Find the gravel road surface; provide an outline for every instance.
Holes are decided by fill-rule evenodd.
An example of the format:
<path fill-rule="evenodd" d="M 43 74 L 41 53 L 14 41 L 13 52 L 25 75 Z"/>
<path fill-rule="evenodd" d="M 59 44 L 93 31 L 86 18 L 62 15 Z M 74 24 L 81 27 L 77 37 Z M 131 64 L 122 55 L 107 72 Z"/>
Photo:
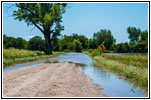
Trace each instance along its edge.
<path fill-rule="evenodd" d="M 82 72 L 82 70 L 78 69 L 75 65 L 70 63 L 65 62 L 63 63 L 57 63 L 51 64 L 47 63 L 39 66 L 30 67 L 25 69 L 15 70 L 17 71 L 7 72 L 3 73 L 3 96 L 6 97 L 103 97 L 106 95 L 101 94 L 101 90 L 103 90 L 97 86 L 98 85 L 93 84 L 91 79 Z"/>

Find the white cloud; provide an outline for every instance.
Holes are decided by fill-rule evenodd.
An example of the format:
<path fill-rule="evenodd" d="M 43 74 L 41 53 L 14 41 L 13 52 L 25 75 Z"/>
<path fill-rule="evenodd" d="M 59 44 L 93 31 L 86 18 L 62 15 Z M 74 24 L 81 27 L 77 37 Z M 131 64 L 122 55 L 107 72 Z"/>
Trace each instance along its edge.
<path fill-rule="evenodd" d="M 26 37 L 28 38 L 29 39 L 35 36 L 36 35 L 31 35 Z"/>

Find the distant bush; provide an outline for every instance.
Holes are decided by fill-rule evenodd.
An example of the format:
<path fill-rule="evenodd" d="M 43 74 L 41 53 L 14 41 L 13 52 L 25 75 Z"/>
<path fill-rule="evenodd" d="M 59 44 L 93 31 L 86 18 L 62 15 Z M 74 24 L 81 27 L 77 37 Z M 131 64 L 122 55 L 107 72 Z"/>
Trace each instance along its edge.
<path fill-rule="evenodd" d="M 100 55 L 100 51 L 98 49 L 94 49 L 91 54 L 92 57 L 97 56 L 99 56 Z"/>
<path fill-rule="evenodd" d="M 46 45 L 44 40 L 39 36 L 36 36 L 32 38 L 28 41 L 28 49 L 30 50 L 41 51 L 45 51 L 46 53 L 46 46 L 44 45 Z"/>
<path fill-rule="evenodd" d="M 74 40 L 73 43 L 73 50 L 76 52 L 81 52 L 82 50 L 82 45 L 79 40 Z"/>
<path fill-rule="evenodd" d="M 63 51 L 65 52 L 70 52 L 72 51 L 67 49 L 65 50 Z"/>
<path fill-rule="evenodd" d="M 17 38 L 11 37 L 4 35 L 3 36 L 3 48 L 7 49 L 8 48 L 24 49 L 27 49 L 27 41 L 22 38 L 18 37 Z"/>
<path fill-rule="evenodd" d="M 73 43 L 69 43 L 69 45 L 67 47 L 68 50 L 73 51 L 74 50 Z"/>

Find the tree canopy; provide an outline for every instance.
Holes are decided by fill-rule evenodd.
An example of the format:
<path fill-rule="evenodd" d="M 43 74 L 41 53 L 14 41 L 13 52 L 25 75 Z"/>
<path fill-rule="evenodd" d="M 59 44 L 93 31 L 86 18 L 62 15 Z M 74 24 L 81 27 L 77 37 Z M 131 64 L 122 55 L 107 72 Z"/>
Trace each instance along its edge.
<path fill-rule="evenodd" d="M 64 35 L 60 41 L 60 45 L 63 47 L 59 48 L 64 50 L 67 49 L 72 51 L 73 49 L 73 44 L 74 40 L 77 40 L 76 43 L 77 41 L 80 42 L 80 46 L 81 45 L 83 49 L 87 49 L 88 45 L 88 38 L 83 35 L 79 35 L 75 33 L 73 33 L 73 34 L 69 36 L 65 35 Z"/>
<path fill-rule="evenodd" d="M 138 41 L 141 34 L 141 31 L 138 27 L 138 29 L 134 27 L 130 27 L 130 25 L 127 29 L 128 35 L 129 33 L 129 38 L 131 43 L 136 43 Z"/>
<path fill-rule="evenodd" d="M 31 50 L 35 50 L 38 51 L 36 50 L 41 51 L 45 51 L 46 53 L 45 41 L 43 40 L 42 39 L 40 36 L 36 36 L 32 38 L 28 41 L 28 49 Z"/>
<path fill-rule="evenodd" d="M 3 36 L 3 47 L 6 48 L 13 48 L 22 49 L 26 49 L 27 48 L 27 44 L 26 40 L 22 39 L 24 38 L 16 37 L 18 38 L 11 37 L 4 35 Z"/>
<path fill-rule="evenodd" d="M 24 21 L 28 24 L 26 25 L 33 25 L 39 29 L 43 34 L 45 38 L 47 50 L 47 54 L 52 54 L 51 39 L 52 39 L 60 35 L 60 31 L 64 29 L 65 28 L 61 25 L 62 19 L 62 14 L 65 13 L 65 9 L 66 5 L 65 3 L 16 3 L 15 6 L 19 8 L 13 12 L 13 16 L 20 21 Z"/>
<path fill-rule="evenodd" d="M 96 46 L 100 45 L 101 43 L 105 45 L 106 49 L 109 50 L 112 44 L 114 44 L 116 41 L 112 34 L 111 35 L 111 31 L 109 30 L 103 29 L 93 34 L 93 38 L 95 42 Z"/>

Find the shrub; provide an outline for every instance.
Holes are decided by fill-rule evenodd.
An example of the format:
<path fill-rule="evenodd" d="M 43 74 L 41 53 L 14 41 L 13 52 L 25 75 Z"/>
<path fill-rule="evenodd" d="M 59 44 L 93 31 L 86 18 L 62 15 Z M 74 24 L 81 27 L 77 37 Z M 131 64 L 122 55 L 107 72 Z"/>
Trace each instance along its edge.
<path fill-rule="evenodd" d="M 74 40 L 73 43 L 73 50 L 76 52 L 81 52 L 82 50 L 82 45 L 79 40 Z"/>
<path fill-rule="evenodd" d="M 100 55 L 100 51 L 98 49 L 94 49 L 91 54 L 92 57 L 97 56 L 99 56 Z"/>

